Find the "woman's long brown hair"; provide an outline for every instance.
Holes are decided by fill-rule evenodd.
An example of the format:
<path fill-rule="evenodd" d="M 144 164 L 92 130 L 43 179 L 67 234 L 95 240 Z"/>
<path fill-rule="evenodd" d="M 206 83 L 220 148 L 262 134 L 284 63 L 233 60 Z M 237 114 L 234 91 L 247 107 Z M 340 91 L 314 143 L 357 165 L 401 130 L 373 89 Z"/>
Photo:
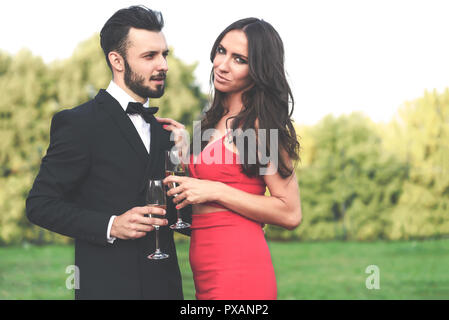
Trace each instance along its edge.
<path fill-rule="evenodd" d="M 248 18 L 234 22 L 223 31 L 216 40 L 211 51 L 210 59 L 213 62 L 219 45 L 224 36 L 231 30 L 241 30 L 245 33 L 248 40 L 248 55 L 249 73 L 254 85 L 242 94 L 243 107 L 239 114 L 235 116 L 231 128 L 233 133 L 244 131 L 248 129 L 254 129 L 257 135 L 257 129 L 266 129 L 267 137 L 265 155 L 271 156 L 269 152 L 271 143 L 269 136 L 270 129 L 276 129 L 278 133 L 277 149 L 278 155 L 278 173 L 284 178 L 291 176 L 294 170 L 293 166 L 289 165 L 288 160 L 299 160 L 299 153 L 300 145 L 291 118 L 294 107 L 294 101 L 291 90 L 287 81 L 284 68 L 284 52 L 283 43 L 277 31 L 267 22 L 254 18 Z M 226 115 L 227 110 L 224 106 L 226 102 L 226 94 L 215 89 L 210 107 L 201 122 L 201 136 L 204 131 L 215 127 L 222 117 Z M 267 164 L 261 164 L 257 156 L 256 163 L 248 161 L 248 155 L 252 152 L 259 156 L 259 143 L 251 144 L 245 138 L 244 150 L 239 150 L 240 154 L 244 153 L 243 172 L 249 176 L 259 175 L 261 167 L 266 168 Z M 213 87 L 214 73 L 212 69 L 211 76 L 211 87 Z M 233 138 L 235 144 L 239 137 L 237 133 Z M 203 141 L 201 150 L 207 145 L 207 141 Z"/>

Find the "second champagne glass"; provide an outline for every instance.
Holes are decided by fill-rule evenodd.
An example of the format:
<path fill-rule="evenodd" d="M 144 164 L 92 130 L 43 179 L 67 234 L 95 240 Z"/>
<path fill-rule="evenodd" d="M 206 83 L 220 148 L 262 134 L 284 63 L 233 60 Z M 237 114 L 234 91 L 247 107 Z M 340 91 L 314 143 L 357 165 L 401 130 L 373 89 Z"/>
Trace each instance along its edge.
<path fill-rule="evenodd" d="M 152 207 L 162 208 L 162 209 L 166 210 L 166 199 L 165 188 L 162 180 L 148 180 L 148 188 L 146 196 L 146 205 Z M 157 260 L 169 258 L 169 255 L 161 252 L 159 244 L 159 226 L 155 225 L 156 251 L 148 256 L 148 259 L 152 259 Z"/>
<path fill-rule="evenodd" d="M 174 175 L 177 176 L 187 176 L 187 166 L 182 163 L 181 159 L 177 150 L 166 151 L 166 159 L 165 163 L 166 169 L 166 176 Z M 177 222 L 169 227 L 172 229 L 182 229 L 190 227 L 190 224 L 182 220 L 179 209 L 177 212 Z M 168 186 L 171 188 L 177 187 L 177 183 L 173 183 Z M 177 195 L 173 196 L 176 197 Z"/>

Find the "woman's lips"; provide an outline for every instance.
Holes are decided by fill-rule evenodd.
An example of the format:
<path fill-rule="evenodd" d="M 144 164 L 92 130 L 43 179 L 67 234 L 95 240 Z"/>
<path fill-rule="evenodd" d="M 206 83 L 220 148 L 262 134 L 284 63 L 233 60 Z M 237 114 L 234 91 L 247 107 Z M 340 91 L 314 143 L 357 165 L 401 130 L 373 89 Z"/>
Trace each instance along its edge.
<path fill-rule="evenodd" d="M 231 81 L 227 79 L 217 73 L 215 73 L 215 78 L 218 80 L 216 81 L 223 83 Z"/>

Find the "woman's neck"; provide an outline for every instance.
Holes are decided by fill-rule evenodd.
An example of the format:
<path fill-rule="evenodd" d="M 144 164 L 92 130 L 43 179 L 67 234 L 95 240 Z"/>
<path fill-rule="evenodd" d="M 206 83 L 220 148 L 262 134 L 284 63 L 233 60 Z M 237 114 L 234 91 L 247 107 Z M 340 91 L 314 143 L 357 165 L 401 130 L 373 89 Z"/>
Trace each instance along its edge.
<path fill-rule="evenodd" d="M 236 93 L 238 94 L 232 94 L 227 96 L 225 102 L 225 109 L 228 111 L 226 115 L 229 116 L 233 116 L 239 114 L 243 107 L 242 98 L 242 94 L 240 93 Z"/>

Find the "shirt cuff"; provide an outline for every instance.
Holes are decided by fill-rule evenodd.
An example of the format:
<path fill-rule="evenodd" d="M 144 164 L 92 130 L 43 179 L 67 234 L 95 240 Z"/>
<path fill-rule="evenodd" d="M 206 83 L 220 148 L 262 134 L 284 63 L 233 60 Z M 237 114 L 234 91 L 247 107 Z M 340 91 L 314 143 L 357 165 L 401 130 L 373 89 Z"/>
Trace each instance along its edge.
<path fill-rule="evenodd" d="M 111 237 L 110 234 L 111 229 L 113 222 L 116 217 L 114 214 L 113 217 L 112 215 L 109 221 L 107 232 L 107 242 L 111 244 L 113 244 L 113 243 L 116 239 L 115 237 Z"/>

